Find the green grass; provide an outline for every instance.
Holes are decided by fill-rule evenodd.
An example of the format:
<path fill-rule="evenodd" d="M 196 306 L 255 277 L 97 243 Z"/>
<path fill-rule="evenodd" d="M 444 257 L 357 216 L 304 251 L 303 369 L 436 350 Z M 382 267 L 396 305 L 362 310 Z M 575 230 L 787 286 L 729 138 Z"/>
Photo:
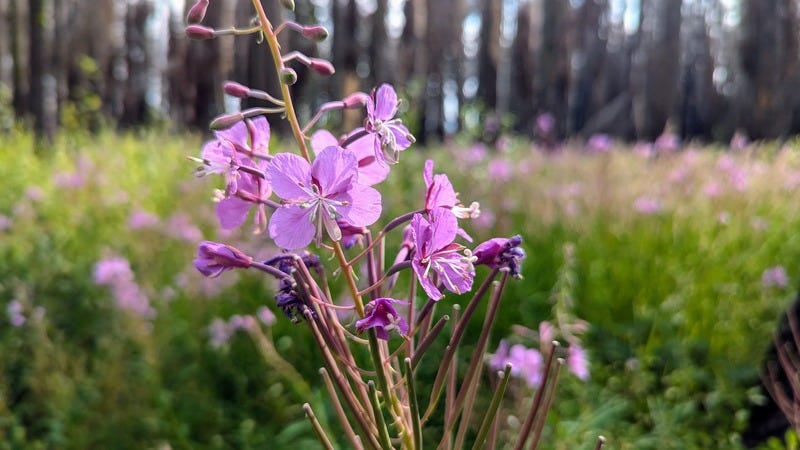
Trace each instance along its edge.
<path fill-rule="evenodd" d="M 563 246 L 573 243 L 576 257 L 570 295 L 576 315 L 592 324 L 585 341 L 591 359 L 591 379 L 585 383 L 564 375 L 545 435 L 544 448 L 591 448 L 598 433 L 608 437 L 611 449 L 737 448 L 750 405 L 757 399 L 758 370 L 779 315 L 792 302 L 800 258 L 799 155 L 792 145 L 780 150 L 767 145 L 735 155 L 713 148 L 646 159 L 624 148 L 606 155 L 586 155 L 575 149 L 549 156 L 532 150 L 528 143 L 514 142 L 503 152 L 491 150 L 484 159 L 470 163 L 468 143 L 407 150 L 381 189 L 387 211 L 383 221 L 420 206 L 424 189 L 421 168 L 425 158 L 436 159 L 435 172 L 447 172 L 463 202 L 480 201 L 485 219 L 464 226 L 477 239 L 521 233 L 527 253 L 522 281 L 510 283 L 493 341 L 508 334 L 515 323 L 535 328 L 541 320 L 552 319 L 552 293 L 564 261 Z M 273 306 L 271 283 L 251 273 L 228 273 L 209 283 L 190 266 L 197 243 L 190 229 L 181 237 L 177 221 L 193 223 L 204 239 L 227 240 L 266 260 L 275 251 L 265 236 L 253 236 L 248 228 L 222 238 L 215 229 L 211 197 L 220 179 L 195 179 L 186 156 L 199 154 L 200 138 L 159 133 L 61 137 L 51 149 L 36 155 L 29 134 L 15 132 L 0 139 L 0 212 L 12 225 L 0 234 L 0 304 L 17 299 L 29 309 L 45 307 L 44 317 L 18 328 L 0 325 L 0 449 L 58 448 L 265 448 L 314 448 L 313 436 L 299 406 L 309 400 L 325 420 L 323 392 L 315 388 L 311 399 L 297 395 L 295 385 L 263 362 L 246 336 L 236 336 L 224 351 L 209 346 L 207 327 L 214 317 L 253 313 L 261 305 Z M 118 311 L 108 290 L 92 282 L 92 269 L 99 259 L 114 254 L 125 256 L 158 314 L 152 322 Z M 273 330 L 277 346 L 317 388 L 319 359 L 304 328 L 281 318 Z M 784 265 L 791 279 L 788 288 L 765 288 L 760 280 L 765 268 Z M 132 230 L 127 222 L 134 211 L 147 211 L 161 219 L 158 226 Z M 662 209 L 651 215 L 636 210 L 635 202 L 643 196 L 659 200 Z M 509 163 L 506 181 L 489 177 L 489 168 L 503 162 Z M 86 177 L 83 184 L 69 187 L 63 179 L 74 172 Z M 737 191 L 736 176 L 743 174 L 748 183 Z M 718 183 L 719 194 L 711 198 L 712 183 Z"/>

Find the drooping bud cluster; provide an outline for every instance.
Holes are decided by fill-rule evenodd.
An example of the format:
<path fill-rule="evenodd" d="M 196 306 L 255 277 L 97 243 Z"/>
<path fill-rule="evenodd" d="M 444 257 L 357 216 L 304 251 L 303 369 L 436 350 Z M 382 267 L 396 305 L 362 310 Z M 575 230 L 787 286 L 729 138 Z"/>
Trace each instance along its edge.
<path fill-rule="evenodd" d="M 510 238 L 493 238 L 479 245 L 472 253 L 475 258 L 475 265 L 485 265 L 493 269 L 499 269 L 504 271 L 508 271 L 510 275 L 516 278 L 521 278 L 521 262 L 526 256 L 524 251 L 520 246 L 522 242 L 521 236 L 517 235 Z"/>

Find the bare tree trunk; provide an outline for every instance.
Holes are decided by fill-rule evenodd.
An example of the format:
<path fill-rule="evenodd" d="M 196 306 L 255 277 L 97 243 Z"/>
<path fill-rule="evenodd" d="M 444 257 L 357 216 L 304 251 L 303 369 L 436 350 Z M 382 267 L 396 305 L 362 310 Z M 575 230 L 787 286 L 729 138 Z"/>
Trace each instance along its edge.
<path fill-rule="evenodd" d="M 497 77 L 500 54 L 500 40 L 501 1 L 491 0 L 481 0 L 481 25 L 480 44 L 478 56 L 479 72 L 479 77 L 478 97 L 488 109 L 493 110 L 497 105 Z"/>
<path fill-rule="evenodd" d="M 707 30 L 705 11 L 699 8 L 694 8 L 684 20 L 687 29 L 683 47 L 683 67 L 680 88 L 680 134 L 682 139 L 701 138 L 705 140 L 711 139 L 715 119 L 720 116 L 719 109 L 720 99 L 713 82 L 714 62 L 711 52 L 711 45 Z"/>
<path fill-rule="evenodd" d="M 775 138 L 787 134 L 791 127 L 791 115 L 786 113 L 796 109 L 797 99 L 796 88 L 798 80 L 798 53 L 796 8 L 793 0 L 749 0 L 743 3 L 742 40 L 740 49 L 745 86 L 740 103 L 751 107 L 741 109 L 744 114 L 743 124 L 751 138 Z"/>
<path fill-rule="evenodd" d="M 29 71 L 31 83 L 30 101 L 34 130 L 37 137 L 49 141 L 53 139 L 56 130 L 55 85 L 55 79 L 51 71 L 53 19 L 52 14 L 52 4 L 50 0 L 30 0 L 29 5 L 29 28 L 30 36 L 29 59 Z"/>
<path fill-rule="evenodd" d="M 520 7 L 517 16 L 517 31 L 511 49 L 511 87 L 510 112 L 516 116 L 515 130 L 532 135 L 535 118 L 534 103 L 534 83 L 535 59 L 534 16 L 535 12 L 533 3 L 529 3 Z"/>
<path fill-rule="evenodd" d="M 123 84 L 122 114 L 120 118 L 120 126 L 129 126 L 144 123 L 149 119 L 146 99 L 148 67 L 151 63 L 146 40 L 145 31 L 146 22 L 152 11 L 152 4 L 148 2 L 140 2 L 129 6 L 125 19 L 125 57 L 127 69 L 127 75 Z"/>
<path fill-rule="evenodd" d="M 28 96 L 29 94 L 29 78 L 25 70 L 28 65 L 28 55 L 25 48 L 29 45 L 22 24 L 27 23 L 27 3 L 20 0 L 11 0 L 9 11 L 10 21 L 10 43 L 13 65 L 12 75 L 13 83 L 12 101 L 14 111 L 18 117 L 23 117 L 30 112 Z"/>
<path fill-rule="evenodd" d="M 369 85 L 377 85 L 384 82 L 394 83 L 394 79 L 390 71 L 390 52 L 386 24 L 386 17 L 388 10 L 388 0 L 376 0 L 376 9 L 371 18 L 372 29 L 370 35 L 370 42 L 368 48 L 370 67 Z"/>
<path fill-rule="evenodd" d="M 563 136 L 566 130 L 568 95 L 570 80 L 569 48 L 566 31 L 570 29 L 570 4 L 561 0 L 544 0 L 542 36 L 541 44 L 538 50 L 536 82 L 535 87 L 538 111 L 551 113 L 556 118 L 556 131 L 559 136 Z"/>
<path fill-rule="evenodd" d="M 604 67 L 606 60 L 606 42 L 607 30 L 602 30 L 602 20 L 607 15 L 608 3 L 604 1 L 586 1 L 576 12 L 576 19 L 574 29 L 576 33 L 575 51 L 572 57 L 572 80 L 570 88 L 569 111 L 567 126 L 569 134 L 574 134 L 580 131 L 599 106 L 600 101 L 597 97 L 596 86 L 603 82 Z"/>

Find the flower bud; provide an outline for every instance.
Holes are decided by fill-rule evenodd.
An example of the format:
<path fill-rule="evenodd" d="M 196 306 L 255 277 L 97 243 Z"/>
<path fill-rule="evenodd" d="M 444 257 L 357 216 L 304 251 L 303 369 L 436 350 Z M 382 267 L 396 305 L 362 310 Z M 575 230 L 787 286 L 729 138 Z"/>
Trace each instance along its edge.
<path fill-rule="evenodd" d="M 286 67 L 280 70 L 280 79 L 283 84 L 289 85 L 293 85 L 297 80 L 297 73 L 291 68 Z"/>
<path fill-rule="evenodd" d="M 323 41 L 327 38 L 329 34 L 326 28 L 319 25 L 313 26 L 307 26 L 302 28 L 300 32 L 306 38 L 310 40 L 315 42 L 319 42 Z"/>
<path fill-rule="evenodd" d="M 366 103 L 367 99 L 369 98 L 367 94 L 362 92 L 355 92 L 342 100 L 345 109 L 351 109 L 360 108 L 367 104 Z"/>
<path fill-rule="evenodd" d="M 294 0 L 280 0 L 281 5 L 286 9 L 290 11 L 294 11 L 295 7 L 295 4 Z"/>
<path fill-rule="evenodd" d="M 244 99 L 250 97 L 250 89 L 247 87 L 239 83 L 231 81 L 227 81 L 224 85 L 224 92 L 228 95 L 238 98 Z"/>
<path fill-rule="evenodd" d="M 196 24 L 192 24 L 187 26 L 185 30 L 186 35 L 191 39 L 202 40 L 207 40 L 215 38 L 215 31 L 213 28 L 201 25 Z"/>
<path fill-rule="evenodd" d="M 219 243 L 208 241 L 202 241 L 198 247 L 197 257 L 194 261 L 195 267 L 204 275 L 208 277 L 216 277 L 227 270 L 231 270 L 235 268 L 248 268 L 252 263 L 253 259 L 234 247 Z"/>
<path fill-rule="evenodd" d="M 323 59 L 315 58 L 310 58 L 308 66 L 313 70 L 319 74 L 323 76 L 332 76 L 335 72 L 334 66 L 328 61 Z"/>
<path fill-rule="evenodd" d="M 199 24 L 204 18 L 209 4 L 209 0 L 198 0 L 190 9 L 187 15 L 186 19 L 188 24 Z"/>
<path fill-rule="evenodd" d="M 209 127 L 212 130 L 220 130 L 228 128 L 234 125 L 245 118 L 241 112 L 236 113 L 228 114 L 220 116 L 214 119 L 211 123 Z"/>

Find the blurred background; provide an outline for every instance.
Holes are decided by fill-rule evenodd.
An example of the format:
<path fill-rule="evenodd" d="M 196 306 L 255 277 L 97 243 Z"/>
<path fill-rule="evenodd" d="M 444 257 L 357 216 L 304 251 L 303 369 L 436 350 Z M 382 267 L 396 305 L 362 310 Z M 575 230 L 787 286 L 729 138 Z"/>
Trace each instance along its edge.
<path fill-rule="evenodd" d="M 338 72 L 329 79 L 305 75 L 303 66 L 295 91 L 301 100 L 301 112 L 309 116 L 316 106 L 357 89 L 368 90 L 380 82 L 399 84 L 411 110 L 406 120 L 421 139 L 440 138 L 482 125 L 490 135 L 501 126 L 529 136 L 536 132 L 535 119 L 541 114 L 553 115 L 558 138 L 605 133 L 628 140 L 653 140 L 666 131 L 685 139 L 729 141 L 737 130 L 752 139 L 785 137 L 800 132 L 800 50 L 798 46 L 798 2 L 791 0 L 319 0 L 298 2 L 293 18 L 302 23 L 320 23 L 330 30 L 332 38 L 317 46 L 292 33 L 282 33 L 284 41 L 305 53 L 331 60 Z M 166 120 L 181 126 L 204 128 L 210 119 L 227 108 L 218 86 L 228 78 L 256 88 L 269 88 L 275 84 L 266 49 L 246 37 L 191 43 L 184 34 L 184 0 L 0 0 L 0 105 L 4 105 L 6 127 L 9 115 L 28 119 L 42 135 L 51 136 L 62 123 L 76 121 L 93 128 L 106 121 L 126 127 Z M 250 1 L 212 1 L 205 24 L 215 27 L 247 26 L 252 18 Z M 278 0 L 263 0 L 269 12 L 282 11 Z"/>
<path fill-rule="evenodd" d="M 291 14 L 275 0 L 262 0 L 271 19 L 324 24 L 332 35 L 316 45 L 287 30 L 280 34 L 283 46 L 333 61 L 337 73 L 326 79 L 292 62 L 300 77 L 292 90 L 303 122 L 323 103 L 389 81 L 403 100 L 400 116 L 418 140 L 379 188 L 384 198 L 382 224 L 420 207 L 425 189 L 422 174 L 426 158 L 435 159 L 436 173 L 447 173 L 464 204 L 480 201 L 481 217 L 462 224 L 476 241 L 521 233 L 528 257 L 523 264 L 524 279 L 509 283 L 489 349 L 501 340 L 533 346 L 530 335 L 544 320 L 563 327 L 571 320 L 589 323 L 582 341 L 588 356 L 588 379 L 563 374 L 543 435 L 545 449 L 591 448 L 602 433 L 614 449 L 797 449 L 797 432 L 762 387 L 775 331 L 796 297 L 800 270 L 800 93 L 800 0 L 298 0 Z M 166 0 L 0 0 L 0 313 L 0 449 L 320 449 L 300 406 L 308 401 L 336 440 L 335 417 L 317 377 L 321 357 L 304 324 L 293 324 L 275 307 L 275 285 L 255 273 L 234 270 L 214 279 L 203 278 L 191 263 L 201 240 L 222 240 L 263 261 L 279 252 L 265 235 L 253 235 L 251 221 L 234 231 L 221 230 L 211 202 L 222 178 L 192 176 L 196 164 L 185 157 L 199 155 L 213 116 L 252 105 L 221 94 L 226 79 L 276 93 L 276 78 L 266 49 L 251 36 L 196 42 L 184 37 L 186 3 Z M 248 27 L 253 17 L 251 0 L 211 0 L 205 25 Z M 260 330 L 301 375 L 283 372 L 284 362 L 263 357 L 242 327 L 248 316 L 261 317 Z M 517 379 L 502 409 L 512 430 L 535 392 Z M 327 114 L 319 125 L 340 134 L 361 123 L 364 111 Z M 293 151 L 283 120 L 270 115 L 271 151 Z M 788 383 L 799 369 L 788 368 L 789 378 L 776 373 L 769 386 L 782 386 L 790 399 L 800 396 Z M 460 355 L 463 369 L 480 332 L 476 320 Z M 439 365 L 423 358 L 418 379 L 430 383 Z M 449 294 L 439 313 L 469 299 Z M 401 240 L 398 229 L 386 245 L 387 257 Z M 779 342 L 796 342 L 785 325 Z M 436 343 L 430 354 L 442 354 L 444 343 Z"/>

